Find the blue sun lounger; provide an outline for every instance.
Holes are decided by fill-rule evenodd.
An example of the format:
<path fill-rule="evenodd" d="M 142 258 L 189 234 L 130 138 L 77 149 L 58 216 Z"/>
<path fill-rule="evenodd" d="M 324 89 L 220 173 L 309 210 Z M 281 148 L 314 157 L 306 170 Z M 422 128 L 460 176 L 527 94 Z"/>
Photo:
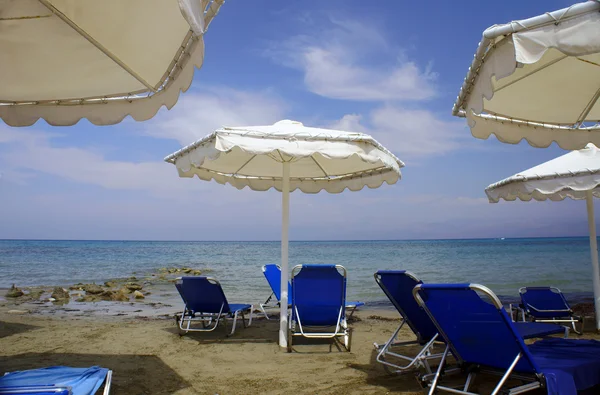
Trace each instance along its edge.
<path fill-rule="evenodd" d="M 291 285 L 292 303 L 292 313 L 288 333 L 288 352 L 292 351 L 293 336 L 302 336 L 306 338 L 325 338 L 334 339 L 343 338 L 343 344 L 348 352 L 351 348 L 351 330 L 347 325 L 345 306 L 346 284 L 346 269 L 340 265 L 298 265 L 293 268 Z"/>
<path fill-rule="evenodd" d="M 525 321 L 525 313 L 535 322 L 570 323 L 573 329 L 576 333 L 581 334 L 575 327 L 575 323 L 581 321 L 580 317 L 575 317 L 573 311 L 560 290 L 555 287 L 521 287 L 519 291 L 521 298 L 521 303 L 520 307 L 523 313 L 523 321 Z"/>
<path fill-rule="evenodd" d="M 422 308 L 417 304 L 412 294 L 413 287 L 423 283 L 413 273 L 406 271 L 393 271 L 381 270 L 374 274 L 375 280 L 402 317 L 400 324 L 386 343 L 382 344 L 373 343 L 378 352 L 376 360 L 387 368 L 392 368 L 395 373 L 405 372 L 422 367 L 430 374 L 432 373 L 429 363 L 430 360 L 438 360 L 442 357 L 442 353 L 432 354 L 431 349 L 436 342 L 445 345 L 438 334 L 438 330 Z M 417 337 L 415 341 L 397 341 L 397 335 L 406 323 Z M 418 345 L 423 346 L 416 355 L 410 356 L 391 351 L 391 347 L 404 347 Z M 405 361 L 407 364 L 399 364 L 399 361 Z"/>
<path fill-rule="evenodd" d="M 10 372 L 0 378 L 0 394 L 4 395 L 13 394 L 18 394 L 22 395 L 27 394 L 44 395 L 48 394 L 57 395 L 94 395 L 104 382 L 104 388 L 103 395 L 108 395 L 110 391 L 112 372 L 108 369 L 95 366 L 88 368 L 76 368 L 70 367 L 56 366 L 46 368 L 30 370 Z"/>
<path fill-rule="evenodd" d="M 265 309 L 280 307 L 281 293 L 281 269 L 279 265 L 273 264 L 268 264 L 261 267 L 263 272 L 263 273 L 272 291 L 271 295 L 267 298 L 265 302 L 260 304 L 261 311 L 268 320 L 269 318 Z M 349 318 L 353 315 L 354 311 L 359 307 L 364 305 L 364 302 L 356 301 L 347 302 L 346 303 L 346 309 L 350 310 Z M 291 306 L 291 283 L 288 281 L 288 296 Z M 276 302 L 272 300 L 274 296 Z"/>
<path fill-rule="evenodd" d="M 234 334 L 238 317 L 241 316 L 244 327 L 252 325 L 252 314 L 253 306 L 249 304 L 229 304 L 220 284 L 216 279 L 210 277 L 196 276 L 191 276 L 187 277 L 182 277 L 177 279 L 175 285 L 184 302 L 184 309 L 182 313 L 175 315 L 181 335 L 193 331 L 207 332 L 215 330 L 220 322 L 223 321 L 226 333 L 227 331 L 227 320 L 229 319 L 233 321 L 232 329 L 230 335 Z M 247 326 L 245 320 L 245 312 L 249 313 L 249 318 Z M 191 327 L 192 323 L 199 323 L 203 327 Z"/>
<path fill-rule="evenodd" d="M 374 274 L 375 280 L 399 313 L 402 318 L 399 326 L 387 342 L 382 345 L 374 343 L 375 348 L 379 351 L 376 360 L 387 368 L 392 368 L 397 373 L 411 371 L 420 367 L 424 368 L 428 374 L 432 374 L 429 361 L 438 360 L 442 357 L 442 353 L 433 354 L 431 350 L 435 344 L 444 344 L 443 338 L 439 337 L 437 328 L 422 308 L 418 305 L 413 296 L 412 291 L 415 286 L 423 283 L 416 275 L 408 271 L 397 271 L 381 270 Z M 527 338 L 543 337 L 561 333 L 568 334 L 568 330 L 558 325 L 538 323 L 517 323 L 517 329 L 522 337 Z M 401 329 L 406 323 L 416 336 L 417 340 L 398 342 L 396 338 Z M 423 346 L 415 356 L 404 355 L 390 350 L 394 348 L 404 347 L 418 345 Z M 399 364 L 399 361 L 405 361 L 407 364 Z"/>
<path fill-rule="evenodd" d="M 589 389 L 600 384 L 600 342 L 593 340 L 583 340 L 547 338 L 526 346 L 515 324 L 504 309 L 501 302 L 493 292 L 484 286 L 473 284 L 419 284 L 413 290 L 416 300 L 426 311 L 447 343 L 445 354 L 451 351 L 460 366 L 468 375 L 462 390 L 440 385 L 440 378 L 445 366 L 444 357 L 431 381 L 429 395 L 437 390 L 458 394 L 473 395 L 469 390 L 477 372 L 494 374 L 502 376 L 491 394 L 498 394 L 510 378 L 518 379 L 516 386 L 507 390 L 509 394 L 523 393 L 543 387 L 551 395 L 576 395 L 578 391 Z"/>

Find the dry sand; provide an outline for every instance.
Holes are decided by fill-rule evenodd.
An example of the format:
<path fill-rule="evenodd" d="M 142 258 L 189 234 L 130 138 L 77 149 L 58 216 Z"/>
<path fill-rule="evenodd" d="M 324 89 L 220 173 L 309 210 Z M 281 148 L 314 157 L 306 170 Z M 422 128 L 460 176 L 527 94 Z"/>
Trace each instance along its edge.
<path fill-rule="evenodd" d="M 288 354 L 277 346 L 278 332 L 278 321 L 257 318 L 249 328 L 238 328 L 234 336 L 226 337 L 222 327 L 211 333 L 195 333 L 180 337 L 177 332 L 174 319 L 107 317 L 50 317 L 30 314 L 20 315 L 10 314 L 0 309 L 0 374 L 9 371 L 57 365 L 82 366 L 100 365 L 114 370 L 111 394 L 249 394 L 257 393 L 278 394 L 286 392 L 320 394 L 361 393 L 382 394 L 394 391 L 404 394 L 420 393 L 420 386 L 413 376 L 391 377 L 374 360 L 373 341 L 385 342 L 398 323 L 396 314 L 364 311 L 357 313 L 361 321 L 354 323 L 353 348 L 351 353 L 340 350 L 330 342 L 297 344 L 295 353 Z M 391 320 L 366 318 L 374 314 L 390 316 Z"/>
<path fill-rule="evenodd" d="M 398 316 L 395 312 L 363 310 L 355 314 L 359 319 L 353 324 L 354 332 L 351 353 L 341 350 L 329 342 L 317 343 L 313 342 L 295 345 L 295 352 L 290 354 L 277 347 L 278 321 L 257 318 L 249 328 L 239 328 L 233 337 L 226 337 L 223 328 L 211 333 L 195 333 L 180 337 L 177 332 L 174 319 L 155 318 L 46 316 L 37 314 L 10 314 L 8 306 L 0 307 L 0 374 L 9 371 L 57 365 L 82 366 L 100 365 L 112 369 L 114 373 L 111 394 L 279 394 L 283 393 L 320 394 L 384 394 L 392 392 L 403 394 L 420 394 L 422 389 L 413 375 L 393 376 L 388 374 L 375 362 L 374 341 L 384 342 L 398 325 Z M 483 381 L 477 386 L 485 393 L 491 382 Z M 403 330 L 400 336 L 408 339 L 415 338 L 408 330 Z"/>

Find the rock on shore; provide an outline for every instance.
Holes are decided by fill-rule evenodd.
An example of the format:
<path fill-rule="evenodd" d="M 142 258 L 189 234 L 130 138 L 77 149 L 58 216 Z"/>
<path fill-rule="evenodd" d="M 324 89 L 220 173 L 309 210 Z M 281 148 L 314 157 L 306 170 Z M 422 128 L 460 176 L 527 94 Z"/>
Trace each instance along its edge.
<path fill-rule="evenodd" d="M 6 294 L 6 297 L 13 298 L 15 298 L 20 297 L 24 295 L 24 292 L 20 289 L 15 286 L 15 284 L 13 284 Z"/>

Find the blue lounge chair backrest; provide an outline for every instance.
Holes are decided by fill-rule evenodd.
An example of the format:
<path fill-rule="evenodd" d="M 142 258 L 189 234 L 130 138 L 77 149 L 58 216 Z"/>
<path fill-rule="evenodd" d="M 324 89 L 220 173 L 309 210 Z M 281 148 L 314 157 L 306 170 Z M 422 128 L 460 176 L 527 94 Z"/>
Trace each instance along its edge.
<path fill-rule="evenodd" d="M 55 385 L 61 387 L 71 387 L 73 394 L 78 394 L 93 395 L 100 388 L 108 373 L 108 369 L 95 366 L 88 368 L 77 368 L 58 366 L 31 370 L 11 372 L 5 375 L 0 377 L 0 388 L 5 387 L 14 387 L 48 386 Z M 58 392 L 59 395 L 65 392 Z"/>
<path fill-rule="evenodd" d="M 424 307 L 450 346 L 453 354 L 462 363 L 484 365 L 506 370 L 520 352 L 523 356 L 515 367 L 516 371 L 524 373 L 536 373 L 540 371 L 533 360 L 531 355 L 497 297 L 488 288 L 475 284 L 423 284 L 417 286 L 414 291 L 416 300 Z M 485 293 L 492 303 L 481 298 L 478 292 Z"/>
<path fill-rule="evenodd" d="M 230 308 L 224 293 L 220 284 L 216 279 L 208 277 L 198 276 L 189 276 L 178 279 L 175 285 L 185 303 L 187 308 L 193 312 L 202 313 L 226 313 L 230 312 Z"/>
<path fill-rule="evenodd" d="M 279 266 L 275 264 L 268 264 L 263 266 L 263 273 L 276 297 L 277 301 L 281 301 L 281 270 Z M 288 281 L 288 301 L 290 301 L 291 295 L 291 285 Z"/>
<path fill-rule="evenodd" d="M 293 319 L 297 319 L 296 308 L 303 326 L 336 326 L 341 313 L 341 318 L 345 319 L 345 306 L 346 282 L 345 269 L 340 266 L 344 274 L 339 273 L 337 265 L 302 265 L 298 272 L 296 266 L 292 271 L 292 305 Z"/>
<path fill-rule="evenodd" d="M 375 279 L 383 291 L 410 327 L 417 337 L 419 343 L 424 344 L 428 342 L 439 332 L 425 311 L 418 304 L 414 299 L 412 291 L 415 286 L 423 283 L 413 274 L 406 271 L 393 271 L 381 270 L 375 273 Z"/>
<path fill-rule="evenodd" d="M 537 318 L 551 318 L 566 317 L 570 316 L 572 312 L 570 307 L 563 295 L 557 288 L 551 287 L 524 287 L 519 290 L 521 297 L 522 304 L 528 313 Z"/>

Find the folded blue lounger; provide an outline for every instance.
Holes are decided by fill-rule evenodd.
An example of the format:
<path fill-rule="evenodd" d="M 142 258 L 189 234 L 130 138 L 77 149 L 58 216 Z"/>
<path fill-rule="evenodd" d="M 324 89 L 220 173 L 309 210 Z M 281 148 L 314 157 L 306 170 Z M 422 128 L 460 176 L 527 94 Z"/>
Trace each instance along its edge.
<path fill-rule="evenodd" d="M 345 306 L 346 282 L 346 271 L 344 267 L 339 265 L 298 265 L 292 269 L 292 314 L 289 322 L 288 343 L 288 352 L 292 352 L 292 344 L 293 336 L 302 336 L 308 338 L 323 338 L 336 339 L 343 336 L 344 347 L 350 352 L 351 347 L 351 330 L 347 324 Z M 336 328 L 332 330 L 327 328 Z"/>
<path fill-rule="evenodd" d="M 589 389 L 600 384 L 600 342 L 593 340 L 581 340 L 549 338 L 538 341 L 530 345 L 526 345 L 515 324 L 508 315 L 496 295 L 486 287 L 475 284 L 422 284 L 416 286 L 413 291 L 416 299 L 429 315 L 448 345 L 445 352 L 451 351 L 461 367 L 469 374 L 462 391 L 439 385 L 440 376 L 443 371 L 445 359 L 443 359 L 431 383 L 430 395 L 437 390 L 461 394 L 473 394 L 469 390 L 476 372 L 500 374 L 501 378 L 492 394 L 498 394 L 509 378 L 518 378 L 522 383 L 510 389 L 508 393 L 521 393 L 539 388 L 545 388 L 550 395 L 576 395 L 578 391 Z"/>
<path fill-rule="evenodd" d="M 272 292 L 265 302 L 260 304 L 260 308 L 267 319 L 269 319 L 265 309 L 270 308 L 280 307 L 281 293 L 281 269 L 279 265 L 273 264 L 267 264 L 262 267 L 262 270 L 265 277 L 272 290 Z M 346 309 L 351 309 L 348 318 L 352 316 L 357 307 L 364 306 L 364 302 L 356 301 L 346 301 Z M 289 305 L 291 305 L 291 283 L 288 281 L 288 289 Z M 271 305 L 271 301 L 274 296 L 277 302 Z"/>
<path fill-rule="evenodd" d="M 252 322 L 252 314 L 253 306 L 249 304 L 229 304 L 220 284 L 216 279 L 210 277 L 196 276 L 183 277 L 178 278 L 175 284 L 178 291 L 184 302 L 184 308 L 183 312 L 175 316 L 180 330 L 180 334 L 184 334 L 190 331 L 212 331 L 216 329 L 220 321 L 223 320 L 226 332 L 227 330 L 226 320 L 230 318 L 233 322 L 232 329 L 230 335 L 234 334 L 238 317 L 238 315 L 241 315 L 243 326 L 250 326 Z M 248 324 L 245 323 L 245 312 L 249 312 L 249 317 Z M 191 323 L 200 323 L 203 327 L 191 327 Z"/>
<path fill-rule="evenodd" d="M 13 394 L 27 394 L 44 395 L 48 394 L 57 395 L 94 395 L 101 386 L 103 382 L 105 382 L 103 394 L 108 395 L 110 390 L 112 371 L 96 366 L 88 368 L 76 368 L 70 367 L 56 366 L 46 368 L 22 371 L 10 372 L 0 378 L 0 394 L 4 395 Z"/>
<path fill-rule="evenodd" d="M 438 331 L 434 324 L 424 310 L 415 301 L 412 291 L 415 286 L 423 283 L 416 275 L 408 271 L 380 270 L 374 274 L 375 280 L 402 317 L 400 325 L 385 344 L 381 345 L 374 343 L 375 348 L 379 351 L 375 360 L 387 367 L 394 369 L 394 373 L 410 371 L 423 366 L 428 373 L 432 373 L 429 364 L 430 360 L 438 360 L 442 357 L 442 353 L 432 354 L 431 349 L 435 343 L 444 344 L 444 339 L 438 336 Z M 565 328 L 558 325 L 538 323 L 519 323 L 516 328 L 524 338 L 542 337 L 560 333 L 569 333 Z M 407 324 L 416 336 L 416 341 L 396 341 L 396 337 L 404 324 Z M 416 345 L 422 345 L 421 350 L 414 356 L 410 356 L 391 351 L 392 348 Z M 396 361 L 405 361 L 404 365 Z"/>

